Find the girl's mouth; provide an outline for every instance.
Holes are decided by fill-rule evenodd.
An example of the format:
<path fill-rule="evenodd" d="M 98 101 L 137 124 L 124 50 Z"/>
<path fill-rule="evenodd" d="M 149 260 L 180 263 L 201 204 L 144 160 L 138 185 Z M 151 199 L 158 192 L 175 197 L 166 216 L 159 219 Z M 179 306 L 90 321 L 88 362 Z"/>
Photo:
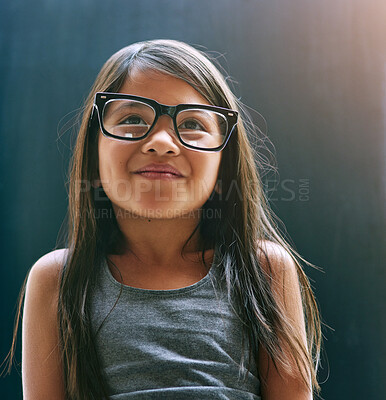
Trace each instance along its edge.
<path fill-rule="evenodd" d="M 174 179 L 181 178 L 181 176 L 173 174 L 173 173 L 158 172 L 148 171 L 144 171 L 142 172 L 136 172 L 136 174 L 151 179 Z"/>
<path fill-rule="evenodd" d="M 143 167 L 142 167 L 132 173 L 151 179 L 166 179 L 166 180 L 182 178 L 184 177 L 177 169 L 169 164 L 158 164 L 152 163 L 154 164 L 149 164 Z"/>

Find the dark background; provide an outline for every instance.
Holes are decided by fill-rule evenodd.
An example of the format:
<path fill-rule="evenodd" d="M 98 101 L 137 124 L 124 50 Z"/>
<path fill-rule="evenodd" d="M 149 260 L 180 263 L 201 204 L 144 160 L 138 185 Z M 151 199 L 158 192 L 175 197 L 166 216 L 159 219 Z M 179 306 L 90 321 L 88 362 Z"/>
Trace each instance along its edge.
<path fill-rule="evenodd" d="M 386 20 L 386 3 L 382 0 L 236 0 L 140 0 L 66 0 L 2 1 L 0 5 L 0 138 L 1 238 L 0 307 L 1 316 L 0 359 L 5 357 L 10 345 L 17 295 L 27 271 L 38 258 L 55 247 L 67 207 L 66 176 L 74 113 L 80 107 L 104 61 L 118 49 L 135 41 L 157 38 L 179 39 L 214 52 L 236 83 L 235 91 L 242 101 L 263 115 L 267 122 L 268 134 L 276 149 L 279 174 L 266 181 L 273 209 L 283 221 L 299 252 L 309 261 L 324 268 L 324 274 L 306 267 L 322 310 L 323 321 L 335 330 L 324 328 L 326 354 L 320 374 L 324 399 L 384 399 L 385 365 L 385 262 L 385 222 Z M 21 399 L 21 379 L 16 371 L 0 380 L 0 399 Z M 253 113 L 257 123 L 263 128 L 262 119 Z"/>

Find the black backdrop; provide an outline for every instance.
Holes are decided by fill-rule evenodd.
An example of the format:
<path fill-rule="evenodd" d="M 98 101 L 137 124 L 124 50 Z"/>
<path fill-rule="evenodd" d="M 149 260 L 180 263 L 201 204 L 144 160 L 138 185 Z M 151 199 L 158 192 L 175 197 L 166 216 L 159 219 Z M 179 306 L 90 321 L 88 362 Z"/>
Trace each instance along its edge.
<path fill-rule="evenodd" d="M 116 50 L 135 41 L 156 38 L 172 38 L 203 46 L 224 55 L 218 59 L 237 82 L 235 92 L 242 100 L 265 117 L 268 127 L 268 134 L 275 146 L 280 175 L 266 182 L 273 209 L 285 223 L 298 251 L 311 262 L 324 267 L 324 274 L 307 268 L 322 310 L 324 322 L 336 330 L 324 329 L 328 362 L 324 360 L 321 372 L 322 394 L 325 399 L 383 399 L 385 395 L 385 314 L 383 310 L 385 278 L 385 175 L 386 5 L 384 1 L 362 0 L 232 0 L 140 0 L 66 0 L 0 1 L 0 35 L 1 225 L 0 309 L 1 315 L 0 357 L 5 357 L 10 344 L 17 294 L 26 273 L 35 260 L 55 246 L 59 229 L 65 216 L 67 196 L 65 185 L 73 113 L 79 108 L 104 61 Z M 15 371 L 10 377 L 0 379 L 0 399 L 21 399 L 21 379 Z"/>

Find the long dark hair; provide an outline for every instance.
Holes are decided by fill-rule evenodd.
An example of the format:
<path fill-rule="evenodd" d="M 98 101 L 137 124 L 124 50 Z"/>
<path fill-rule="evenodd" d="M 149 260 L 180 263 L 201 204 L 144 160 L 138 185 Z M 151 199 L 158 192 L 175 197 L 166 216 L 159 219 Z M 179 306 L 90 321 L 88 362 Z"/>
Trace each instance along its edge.
<path fill-rule="evenodd" d="M 68 256 L 61 275 L 58 309 L 58 317 L 66 392 L 68 399 L 101 399 L 108 398 L 107 388 L 98 358 L 90 325 L 89 298 L 97 266 L 107 254 L 120 254 L 123 242 L 110 202 L 101 189 L 88 184 L 97 178 L 98 164 L 98 140 L 99 128 L 94 118 L 90 121 L 95 93 L 102 91 L 117 92 L 132 69 L 153 70 L 171 75 L 187 82 L 208 100 L 210 104 L 238 110 L 242 116 L 223 153 L 218 178 L 222 190 L 213 194 L 204 206 L 204 210 L 220 210 L 216 218 L 202 218 L 197 228 L 206 247 L 215 249 L 213 262 L 221 266 L 229 297 L 232 290 L 236 310 L 243 323 L 244 343 L 248 343 L 249 356 L 247 361 L 241 353 L 240 368 L 246 378 L 245 363 L 250 371 L 252 357 L 257 358 L 258 344 L 264 347 L 276 366 L 280 366 L 291 373 L 293 359 L 307 386 L 311 383 L 314 390 L 320 391 L 316 377 L 321 343 L 321 334 L 319 312 L 308 280 L 301 266 L 301 261 L 312 266 L 293 249 L 279 232 L 274 215 L 267 202 L 259 174 L 259 158 L 254 153 L 248 137 L 245 121 L 247 116 L 242 105 L 233 95 L 221 73 L 204 53 L 184 43 L 171 40 L 154 40 L 134 44 L 122 49 L 109 58 L 101 70 L 86 101 L 70 168 L 68 244 Z M 286 318 L 272 292 L 270 278 L 261 266 L 261 259 L 256 255 L 265 253 L 264 241 L 273 242 L 286 250 L 296 264 L 301 291 L 306 324 L 307 344 L 303 342 L 296 329 Z M 291 358 L 285 353 L 278 334 L 290 350 Z M 103 216 L 98 212 L 103 209 Z"/>

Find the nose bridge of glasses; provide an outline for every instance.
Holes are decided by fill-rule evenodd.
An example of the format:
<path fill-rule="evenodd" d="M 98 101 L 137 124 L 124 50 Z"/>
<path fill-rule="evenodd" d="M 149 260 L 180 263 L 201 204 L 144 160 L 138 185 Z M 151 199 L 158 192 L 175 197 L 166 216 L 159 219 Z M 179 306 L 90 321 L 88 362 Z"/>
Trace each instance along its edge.
<path fill-rule="evenodd" d="M 170 117 L 170 118 L 167 124 L 170 126 L 173 131 L 174 131 L 174 124 L 173 122 L 177 107 L 176 106 L 172 106 L 160 104 L 159 105 L 157 112 L 158 116 L 157 118 L 158 120 L 161 119 L 162 122 L 163 118 L 161 118 L 161 117 L 165 115 Z M 166 124 L 167 119 L 163 121 Z"/>
<path fill-rule="evenodd" d="M 168 115 L 173 119 L 175 115 L 176 111 L 176 106 L 172 106 L 164 105 L 160 104 L 160 116 L 164 115 Z"/>

